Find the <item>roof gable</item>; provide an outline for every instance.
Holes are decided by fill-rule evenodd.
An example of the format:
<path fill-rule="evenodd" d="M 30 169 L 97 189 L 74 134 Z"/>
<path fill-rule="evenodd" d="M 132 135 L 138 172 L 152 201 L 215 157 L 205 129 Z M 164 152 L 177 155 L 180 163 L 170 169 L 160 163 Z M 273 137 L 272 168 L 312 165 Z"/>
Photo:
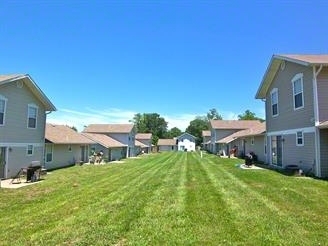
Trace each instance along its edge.
<path fill-rule="evenodd" d="M 305 66 L 314 66 L 319 65 L 328 66 L 328 54 L 314 55 L 289 54 L 283 54 L 281 55 L 273 55 L 267 68 L 261 82 L 255 97 L 257 99 L 262 99 L 266 98 L 266 95 L 269 88 L 280 66 L 283 61 L 286 61 L 294 63 Z"/>
<path fill-rule="evenodd" d="M 83 131 L 83 132 L 94 133 L 129 133 L 134 129 L 134 125 L 132 124 L 89 124 Z"/>
<path fill-rule="evenodd" d="M 94 143 L 93 141 L 87 138 L 86 137 L 67 126 L 63 125 L 59 125 L 51 124 L 47 123 L 46 126 L 45 135 L 45 139 L 52 143 L 57 144 L 90 144 Z"/>
<path fill-rule="evenodd" d="M 27 87 L 33 94 L 34 96 L 40 100 L 40 101 L 44 106 L 46 111 L 56 111 L 56 108 L 49 99 L 38 86 L 28 74 L 13 74 L 11 75 L 0 75 L 0 85 L 6 84 L 9 83 L 21 81 L 23 86 Z"/>
<path fill-rule="evenodd" d="M 195 141 L 196 137 L 186 132 L 177 137 L 178 140 L 179 138 L 179 140 L 184 137 L 187 136 L 193 138 Z"/>

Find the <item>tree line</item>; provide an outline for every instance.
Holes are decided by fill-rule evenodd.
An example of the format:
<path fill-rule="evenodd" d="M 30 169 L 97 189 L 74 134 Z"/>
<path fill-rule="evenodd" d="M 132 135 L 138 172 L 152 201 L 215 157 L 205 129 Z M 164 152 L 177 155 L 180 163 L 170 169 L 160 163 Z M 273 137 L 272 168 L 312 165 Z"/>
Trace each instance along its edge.
<path fill-rule="evenodd" d="M 158 113 L 136 113 L 130 122 L 134 123 L 137 133 L 152 133 L 153 138 L 152 140 L 152 144 L 156 145 L 159 138 L 173 138 L 178 136 L 183 133 L 179 128 L 175 127 L 168 129 L 168 123 L 163 116 L 162 118 Z M 206 115 L 200 116 L 196 116 L 194 120 L 190 121 L 189 125 L 186 129 L 185 132 L 189 133 L 196 137 L 196 145 L 200 145 L 202 142 L 202 130 L 209 130 L 209 120 L 223 120 L 222 116 L 218 113 L 217 109 L 213 108 L 208 111 Z M 242 114 L 238 115 L 238 120 L 257 120 L 264 121 L 264 120 L 255 116 L 257 115 L 249 110 L 247 110 Z"/>

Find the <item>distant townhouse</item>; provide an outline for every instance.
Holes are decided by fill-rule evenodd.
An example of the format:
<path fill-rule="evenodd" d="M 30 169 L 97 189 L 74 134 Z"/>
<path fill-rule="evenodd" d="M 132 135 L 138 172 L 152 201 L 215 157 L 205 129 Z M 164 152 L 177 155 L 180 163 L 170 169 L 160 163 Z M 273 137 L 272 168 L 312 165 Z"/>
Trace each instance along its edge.
<path fill-rule="evenodd" d="M 234 157 L 243 157 L 247 154 L 252 153 L 256 155 L 258 161 L 265 163 L 267 163 L 267 155 L 266 150 L 267 152 L 265 137 L 265 133 L 266 131 L 265 126 L 265 122 L 259 124 L 255 124 L 249 128 L 235 132 L 228 136 L 217 141 L 219 144 L 223 144 L 226 148 L 226 153 Z"/>
<path fill-rule="evenodd" d="M 123 156 L 127 157 L 126 158 L 135 156 L 136 151 L 135 148 L 135 137 L 136 133 L 135 128 L 133 124 L 89 124 L 83 131 L 83 133 L 87 133 L 102 134 L 114 139 L 115 140 L 119 142 L 125 146 Z"/>
<path fill-rule="evenodd" d="M 77 132 L 68 126 L 64 125 L 58 125 L 46 123 L 45 142 L 45 169 L 54 169 L 63 167 L 73 165 L 77 163 L 81 163 L 88 162 L 90 147 L 95 142 Z"/>
<path fill-rule="evenodd" d="M 158 139 L 158 143 L 157 144 L 158 150 L 159 152 L 164 151 L 175 151 L 177 150 L 177 146 L 176 139 Z"/>
<path fill-rule="evenodd" d="M 135 137 L 135 145 L 137 148 L 136 152 L 137 152 L 138 155 L 140 152 L 147 153 L 151 153 L 152 147 L 152 133 L 137 133 Z"/>
<path fill-rule="evenodd" d="M 234 134 L 240 131 L 255 128 L 261 126 L 261 122 L 257 120 L 210 120 L 211 141 L 210 152 L 224 156 L 228 156 L 231 148 L 231 146 L 227 144 L 227 140 L 224 139 Z M 239 155 L 246 155 L 244 147 L 239 149 Z"/>
<path fill-rule="evenodd" d="M 90 149 L 89 156 L 100 153 L 102 150 L 103 154 L 103 158 L 105 162 L 116 161 L 126 158 L 127 150 L 128 146 L 117 140 L 104 134 L 91 133 L 87 133 L 83 132 L 82 135 L 94 141 L 94 142 L 90 147 Z"/>
<path fill-rule="evenodd" d="M 207 130 L 203 130 L 202 133 L 202 140 L 203 138 L 202 145 L 202 149 L 208 151 L 210 151 L 211 141 L 211 131 Z"/>
<path fill-rule="evenodd" d="M 268 147 L 267 154 L 268 164 L 283 168 L 289 165 L 297 165 L 306 172 L 312 172 L 319 177 L 328 177 L 328 69 L 328 55 L 273 55 L 256 94 L 256 98 L 265 101 L 266 121 L 266 139 Z"/>
<path fill-rule="evenodd" d="M 0 75 L 0 178 L 8 178 L 16 176 L 20 169 L 32 165 L 44 166 L 44 157 L 46 115 L 57 109 L 28 74 L 17 74 L 15 75 Z"/>

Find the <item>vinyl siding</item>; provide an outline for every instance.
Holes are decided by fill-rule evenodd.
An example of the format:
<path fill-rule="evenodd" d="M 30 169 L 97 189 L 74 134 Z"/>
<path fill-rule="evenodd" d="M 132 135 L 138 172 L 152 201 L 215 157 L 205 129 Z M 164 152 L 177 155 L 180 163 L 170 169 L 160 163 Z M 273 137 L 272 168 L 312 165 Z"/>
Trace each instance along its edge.
<path fill-rule="evenodd" d="M 162 145 L 164 146 L 158 146 L 158 151 L 175 151 L 176 149 L 176 147 L 175 146 L 168 146 Z M 173 147 L 173 149 L 171 148 Z"/>
<path fill-rule="evenodd" d="M 323 68 L 317 78 L 318 97 L 319 115 L 319 121 L 324 121 L 328 120 L 328 102 L 327 98 L 328 92 L 328 68 Z"/>
<path fill-rule="evenodd" d="M 52 161 L 50 162 L 46 162 L 45 165 L 46 169 L 53 169 L 65 167 L 73 165 L 77 162 L 79 162 L 81 158 L 81 150 L 80 145 L 71 145 L 71 151 L 68 150 L 69 146 L 70 145 L 64 144 L 54 144 L 53 147 L 53 152 Z"/>
<path fill-rule="evenodd" d="M 42 104 L 31 92 L 25 85 L 21 88 L 16 87 L 16 82 L 8 83 L 0 86 L 0 94 L 7 99 L 5 121 L 5 125 L 0 127 L 0 146 L 11 147 L 11 151 L 8 151 L 8 161 L 6 165 L 6 170 L 5 177 L 9 178 L 17 174 L 21 167 L 27 167 L 33 161 L 40 161 L 40 165 L 44 165 L 43 151 L 44 149 L 44 137 L 46 116 L 44 108 Z M 27 123 L 28 105 L 33 104 L 38 107 L 37 122 L 37 129 L 27 129 Z M 34 145 L 34 154 L 31 156 L 27 156 L 26 149 L 28 144 Z"/>
<path fill-rule="evenodd" d="M 135 134 L 133 131 L 129 133 L 106 133 L 107 135 L 124 144 L 129 146 L 129 153 L 130 153 L 129 157 L 131 157 L 135 155 Z"/>
<path fill-rule="evenodd" d="M 258 161 L 266 162 L 266 157 L 264 153 L 264 143 L 265 137 L 263 136 L 254 136 L 254 145 L 251 144 L 251 141 L 252 137 L 249 137 L 245 138 L 246 142 L 245 147 L 246 154 L 250 152 L 254 152 L 257 156 L 258 157 Z"/>
<path fill-rule="evenodd" d="M 44 142 L 44 136 L 46 116 L 44 108 L 39 100 L 24 86 L 22 88 L 18 88 L 15 83 L 9 83 L 4 85 L 0 86 L 0 94 L 7 98 L 7 104 L 5 120 L 5 125 L 0 127 L 0 142 L 15 143 L 35 142 L 37 143 Z M 27 129 L 27 120 L 28 104 L 34 104 L 38 106 L 37 125 L 37 129 Z"/>
<path fill-rule="evenodd" d="M 283 142 L 283 167 L 287 165 L 297 165 L 301 167 L 304 171 L 308 171 L 313 168 L 315 168 L 313 166 L 315 158 L 315 145 L 314 141 L 315 137 L 314 133 L 304 133 L 304 139 L 303 137 L 304 145 L 305 146 L 296 146 L 296 134 L 292 134 L 286 135 L 283 136 L 284 141 Z"/>
<path fill-rule="evenodd" d="M 321 163 L 321 176 L 324 177 L 328 177 L 328 129 L 322 129 L 324 130 L 320 130 L 320 139 Z"/>
<path fill-rule="evenodd" d="M 115 161 L 120 160 L 122 159 L 126 157 L 124 156 L 123 155 L 123 148 L 111 148 L 111 156 L 110 161 Z"/>
<path fill-rule="evenodd" d="M 26 145 L 14 147 L 10 147 L 12 151 L 8 151 L 8 160 L 7 173 L 6 177 L 9 178 L 15 176 L 22 167 L 28 167 L 32 162 L 33 161 L 40 161 L 41 166 L 42 165 L 43 157 L 43 146 L 38 146 L 41 145 L 35 146 L 34 145 L 33 154 L 34 155 L 28 156 L 27 153 L 27 143 Z"/>
<path fill-rule="evenodd" d="M 272 83 L 269 88 L 266 98 L 266 120 L 267 132 L 298 128 L 308 127 L 314 125 L 313 93 L 312 68 L 299 65 L 294 63 L 286 62 L 285 69 L 282 71 L 279 69 Z M 291 81 L 296 74 L 303 73 L 303 89 L 304 107 L 294 111 L 293 90 L 293 86 Z M 270 92 L 275 88 L 278 88 L 278 116 L 272 117 Z"/>

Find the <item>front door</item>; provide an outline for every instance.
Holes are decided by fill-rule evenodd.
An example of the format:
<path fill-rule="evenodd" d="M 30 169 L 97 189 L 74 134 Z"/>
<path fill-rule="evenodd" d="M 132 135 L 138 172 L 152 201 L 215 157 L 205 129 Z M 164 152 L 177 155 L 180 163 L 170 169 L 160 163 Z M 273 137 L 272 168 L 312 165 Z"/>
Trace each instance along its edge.
<path fill-rule="evenodd" d="M 271 139 L 271 148 L 272 160 L 272 164 L 281 167 L 282 165 L 282 136 L 272 136 Z"/>
<path fill-rule="evenodd" d="M 0 147 L 0 178 L 5 178 L 6 160 L 6 152 L 7 148 L 5 147 Z"/>

